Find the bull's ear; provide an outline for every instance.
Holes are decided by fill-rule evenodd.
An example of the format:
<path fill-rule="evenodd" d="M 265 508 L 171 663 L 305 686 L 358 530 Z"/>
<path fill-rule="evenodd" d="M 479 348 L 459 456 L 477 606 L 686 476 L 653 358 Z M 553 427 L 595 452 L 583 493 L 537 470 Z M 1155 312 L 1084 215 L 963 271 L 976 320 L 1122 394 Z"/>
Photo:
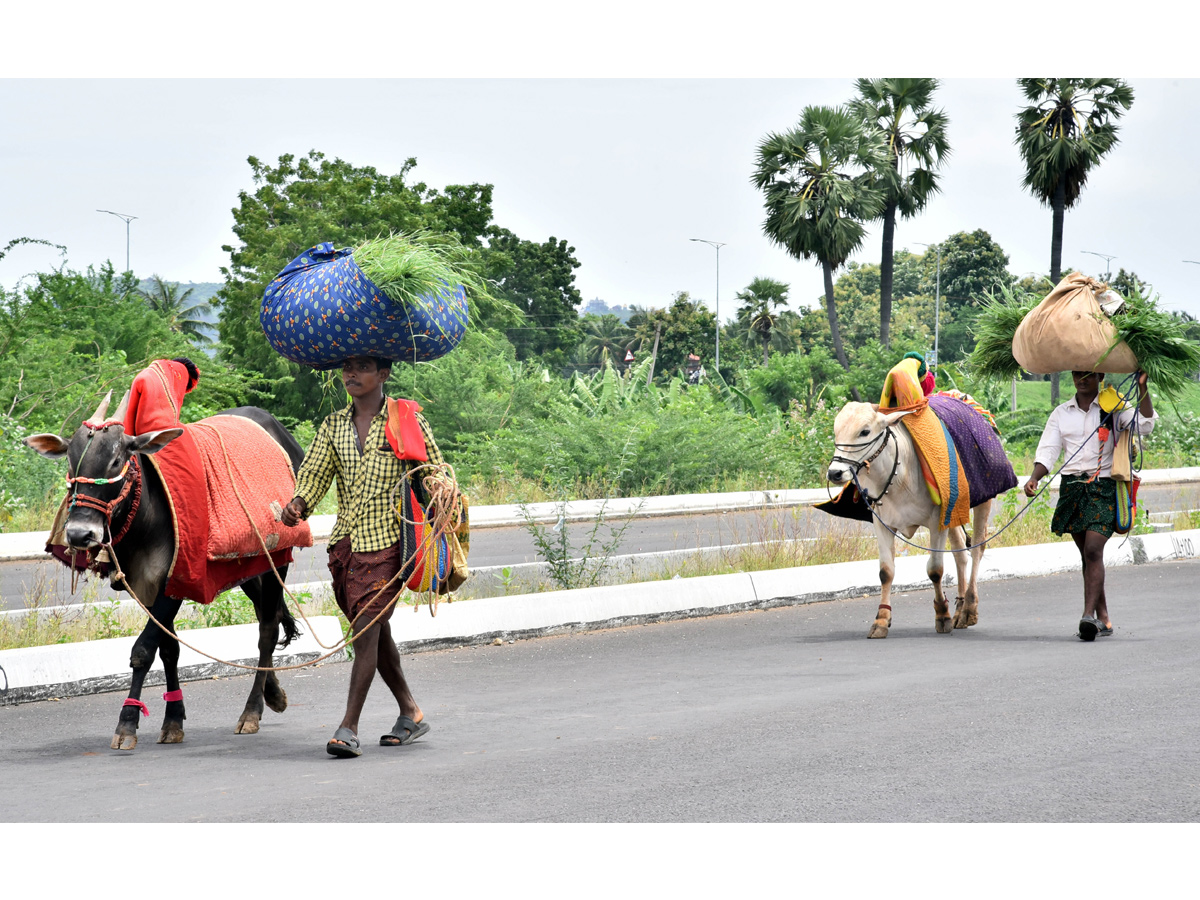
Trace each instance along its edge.
<path fill-rule="evenodd" d="M 131 453 L 152 454 L 156 453 L 184 432 L 181 428 L 172 428 L 153 432 L 150 432 L 130 438 L 128 448 Z"/>
<path fill-rule="evenodd" d="M 885 425 L 889 427 L 896 424 L 903 417 L 911 414 L 914 410 L 904 410 L 886 414 L 884 418 Z"/>
<path fill-rule="evenodd" d="M 24 438 L 24 443 L 44 457 L 51 459 L 60 459 L 66 454 L 69 446 L 68 442 L 56 434 L 48 433 L 41 433 Z"/>

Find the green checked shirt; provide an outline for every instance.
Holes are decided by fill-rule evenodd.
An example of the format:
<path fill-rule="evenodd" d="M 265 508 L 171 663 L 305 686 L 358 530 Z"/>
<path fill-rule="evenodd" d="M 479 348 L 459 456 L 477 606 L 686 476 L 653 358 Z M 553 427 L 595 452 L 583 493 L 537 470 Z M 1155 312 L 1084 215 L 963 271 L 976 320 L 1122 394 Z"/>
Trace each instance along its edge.
<path fill-rule="evenodd" d="M 329 548 L 345 537 L 350 536 L 352 553 L 365 553 L 383 550 L 401 539 L 400 525 L 396 516 L 397 485 L 404 473 L 424 463 L 397 459 L 384 435 L 388 409 L 386 403 L 380 413 L 372 420 L 363 452 L 359 452 L 351 405 L 328 416 L 322 423 L 303 461 L 297 477 L 295 496 L 306 502 L 306 516 L 321 501 L 335 476 L 337 480 L 337 518 L 328 542 Z M 440 464 L 444 462 L 425 417 L 415 414 L 424 437 L 429 464 Z"/>

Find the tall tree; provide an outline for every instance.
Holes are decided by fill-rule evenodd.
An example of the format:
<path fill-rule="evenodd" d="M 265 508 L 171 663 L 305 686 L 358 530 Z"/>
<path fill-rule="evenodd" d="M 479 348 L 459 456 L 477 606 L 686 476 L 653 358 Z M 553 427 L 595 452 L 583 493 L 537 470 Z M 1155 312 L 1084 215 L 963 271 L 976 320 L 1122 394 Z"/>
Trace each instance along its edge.
<path fill-rule="evenodd" d="M 833 274 L 863 242 L 866 221 L 878 217 L 887 201 L 883 190 L 876 182 L 875 173 L 886 165 L 886 147 L 878 130 L 865 128 L 863 121 L 844 107 L 809 106 L 803 110 L 799 123 L 788 132 L 769 134 L 760 146 L 753 183 L 764 192 L 767 215 L 763 228 L 765 234 L 796 258 L 817 259 L 823 269 L 826 307 L 835 354 L 841 366 L 849 372 L 850 363 L 842 343 L 834 301 Z"/>
<path fill-rule="evenodd" d="M 178 283 L 165 281 L 156 274 L 151 276 L 148 290 L 139 288 L 137 292 L 146 302 L 148 306 L 165 319 L 171 331 L 185 335 L 198 344 L 211 344 L 212 339 L 208 332 L 210 324 L 206 318 L 212 311 L 211 304 L 191 298 L 195 288 L 182 289 Z"/>
<path fill-rule="evenodd" d="M 513 303 L 524 315 L 522 321 L 513 323 L 507 333 L 516 350 L 520 360 L 537 354 L 553 364 L 564 364 L 568 351 L 580 341 L 578 306 L 582 303 L 582 297 L 576 285 L 574 272 L 580 265 L 567 241 L 552 236 L 541 244 L 521 239 L 506 228 L 489 229 L 487 251 L 488 277 L 495 281 L 499 295 Z"/>
<path fill-rule="evenodd" d="M 292 154 L 281 155 L 275 167 L 249 156 L 254 190 L 239 192 L 239 205 L 233 209 L 233 231 L 242 244 L 222 247 L 230 256 L 230 266 L 222 268 L 226 284 L 219 293 L 222 354 L 232 364 L 259 377 L 259 385 L 270 392 L 269 408 L 276 414 L 300 420 L 318 419 L 341 401 L 340 385 L 330 393 L 324 389 L 326 381 L 319 373 L 284 359 L 271 349 L 258 322 L 263 289 L 287 263 L 308 248 L 327 240 L 342 248 L 393 231 L 427 230 L 454 233 L 463 245 L 478 252 L 480 272 L 485 270 L 483 235 L 491 225 L 492 185 L 448 186 L 443 193 L 409 179 L 417 160 L 409 157 L 396 174 L 388 174 L 312 151 L 298 159 Z M 473 304 L 470 313 L 474 325 L 504 325 L 513 323 L 511 311 Z"/>
<path fill-rule="evenodd" d="M 1116 121 L 1133 105 L 1133 90 L 1124 80 L 1113 78 L 1022 78 L 1017 82 L 1028 105 L 1017 114 L 1016 142 L 1026 169 L 1022 184 L 1040 201 L 1053 209 L 1050 275 L 1056 285 L 1061 278 L 1062 239 L 1065 211 L 1077 203 L 1091 171 L 1118 142 Z M 1057 405 L 1059 398 L 1059 378 L 1056 372 L 1052 378 L 1052 403 Z"/>
<path fill-rule="evenodd" d="M 1010 285 L 1013 280 L 1008 270 L 1009 256 L 985 229 L 977 229 L 972 232 L 957 232 L 925 252 L 922 258 L 922 292 L 932 296 L 939 285 L 941 301 L 949 308 L 955 310 L 970 306 L 977 306 L 987 293 L 1000 287 Z M 940 249 L 940 285 L 937 268 Z"/>
<path fill-rule="evenodd" d="M 769 362 L 769 350 L 778 318 L 778 307 L 786 306 L 789 286 L 783 282 L 763 277 L 757 277 L 742 291 L 735 294 L 735 298 L 743 302 L 738 311 L 739 318 L 745 316 L 749 330 L 761 344 L 764 366 Z"/>
<path fill-rule="evenodd" d="M 652 353 L 657 329 L 659 338 L 656 373 L 668 378 L 677 370 L 685 366 L 688 354 L 697 354 L 705 364 L 714 358 L 710 354 L 715 345 L 716 315 L 700 301 L 693 300 L 687 291 L 675 293 L 671 306 L 666 309 L 638 310 L 629 320 L 634 329 L 634 337 L 639 343 L 638 360 L 644 359 Z"/>
<path fill-rule="evenodd" d="M 890 328 L 893 294 L 893 248 L 897 213 L 907 220 L 924 209 L 931 196 L 939 190 L 936 171 L 951 151 L 947 136 L 948 119 L 943 111 L 929 106 L 939 81 L 932 78 L 898 78 L 862 79 L 855 82 L 859 95 L 851 104 L 851 110 L 880 132 L 887 144 L 887 158 L 878 175 L 886 196 L 882 217 L 883 227 L 880 273 L 880 340 L 884 347 L 890 347 Z"/>

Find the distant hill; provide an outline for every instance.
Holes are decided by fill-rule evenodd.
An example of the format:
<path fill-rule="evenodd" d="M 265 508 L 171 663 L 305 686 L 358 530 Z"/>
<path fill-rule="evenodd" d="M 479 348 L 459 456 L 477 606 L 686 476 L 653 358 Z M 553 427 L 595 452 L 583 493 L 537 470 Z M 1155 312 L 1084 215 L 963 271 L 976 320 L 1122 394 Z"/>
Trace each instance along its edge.
<path fill-rule="evenodd" d="M 589 301 L 580 311 L 580 315 L 595 314 L 593 315 L 602 316 L 608 314 L 615 315 L 622 323 L 626 323 L 633 312 L 629 307 L 620 305 L 614 306 L 610 306 L 598 297 Z"/>

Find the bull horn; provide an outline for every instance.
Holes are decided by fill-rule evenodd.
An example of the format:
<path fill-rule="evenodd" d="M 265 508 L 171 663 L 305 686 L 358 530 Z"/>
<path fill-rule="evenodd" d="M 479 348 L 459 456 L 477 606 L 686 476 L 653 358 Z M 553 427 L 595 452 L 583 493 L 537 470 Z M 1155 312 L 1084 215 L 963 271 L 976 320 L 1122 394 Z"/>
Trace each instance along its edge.
<path fill-rule="evenodd" d="M 123 423 L 127 414 L 130 395 L 130 391 L 127 390 L 124 395 L 116 411 L 113 416 L 114 420 Z"/>
<path fill-rule="evenodd" d="M 111 399 L 111 389 L 103 398 L 93 414 L 89 418 L 85 420 L 85 424 L 91 424 L 98 425 L 103 422 Z"/>

